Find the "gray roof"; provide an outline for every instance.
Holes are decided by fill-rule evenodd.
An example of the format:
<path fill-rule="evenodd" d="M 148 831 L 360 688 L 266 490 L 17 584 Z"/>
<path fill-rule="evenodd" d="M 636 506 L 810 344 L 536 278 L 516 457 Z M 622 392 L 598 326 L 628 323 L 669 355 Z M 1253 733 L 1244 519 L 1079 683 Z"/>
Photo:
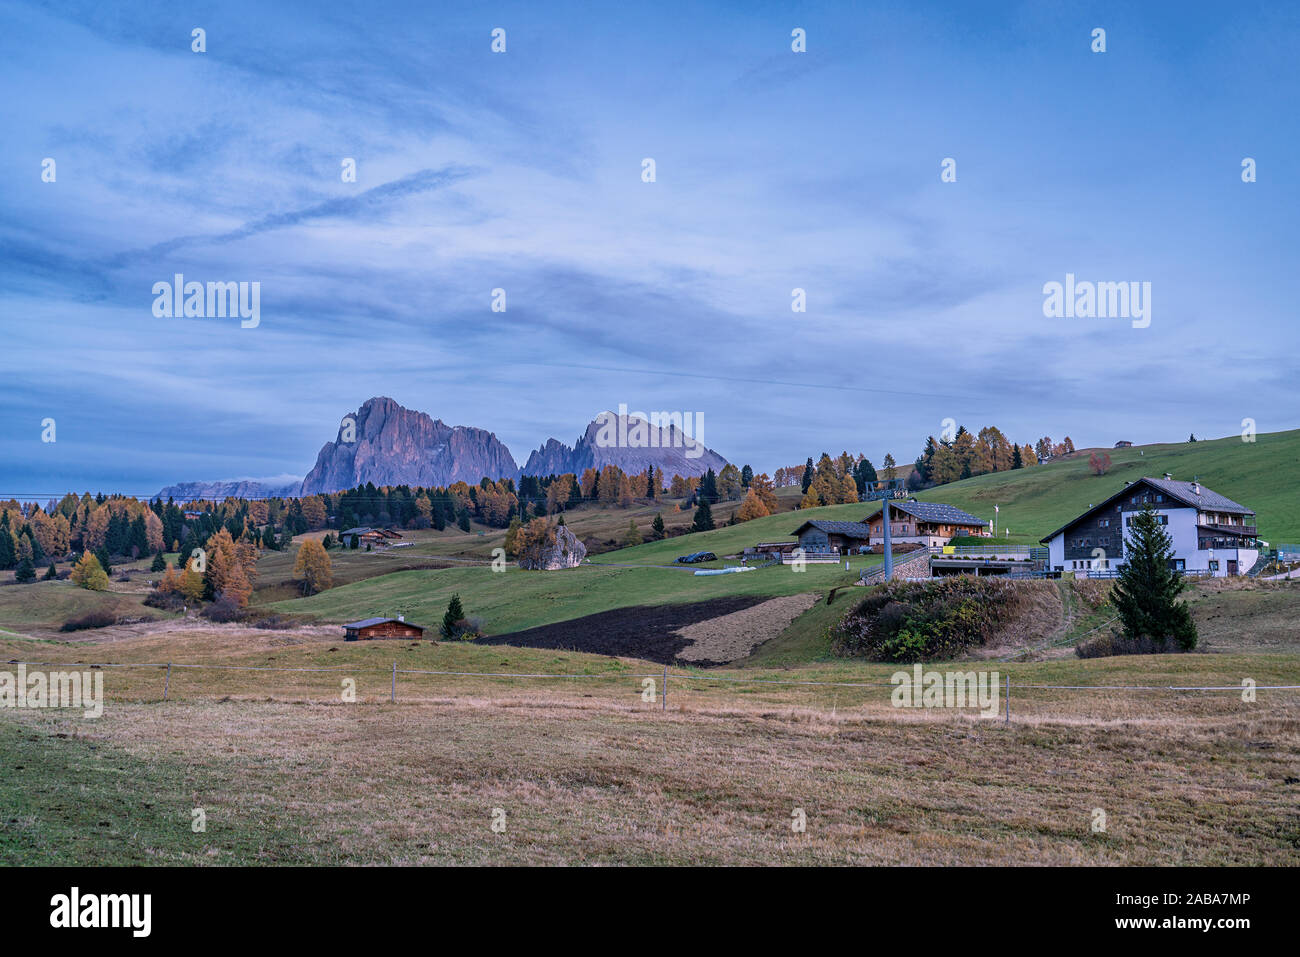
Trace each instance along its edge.
<path fill-rule="evenodd" d="M 419 628 L 423 627 L 410 622 L 388 617 L 374 617 L 348 623 L 343 626 L 348 629 L 357 629 L 390 622 L 397 622 Z"/>
<path fill-rule="evenodd" d="M 866 539 L 870 537 L 870 528 L 865 524 L 858 522 L 815 520 L 808 520 L 790 534 L 798 535 L 805 527 L 812 526 L 824 532 Z"/>
<path fill-rule="evenodd" d="M 1144 478 L 1143 481 L 1181 501 L 1202 510 L 1250 515 L 1256 514 L 1252 510 L 1209 489 L 1203 485 L 1199 485 L 1199 494 L 1193 487 L 1196 483 L 1172 480 Z"/>
<path fill-rule="evenodd" d="M 360 526 L 356 527 L 350 528 L 338 533 L 341 535 L 361 535 L 373 531 L 372 527 L 366 526 Z"/>
<path fill-rule="evenodd" d="M 891 502 L 891 510 L 900 510 L 912 515 L 920 521 L 939 523 L 984 526 L 987 522 L 951 505 L 939 503 L 905 501 L 899 502 Z"/>
<path fill-rule="evenodd" d="M 1166 494 L 1176 501 L 1199 510 L 1249 515 L 1255 515 L 1254 511 L 1221 495 L 1199 484 L 1199 495 L 1192 487 L 1197 483 L 1143 477 L 1127 484 L 1102 502 L 1075 517 L 1040 540 L 1046 543 L 1067 529 L 1095 512 L 1111 505 L 1119 498 L 1129 494 L 1140 484 L 1146 484 L 1156 490 Z"/>

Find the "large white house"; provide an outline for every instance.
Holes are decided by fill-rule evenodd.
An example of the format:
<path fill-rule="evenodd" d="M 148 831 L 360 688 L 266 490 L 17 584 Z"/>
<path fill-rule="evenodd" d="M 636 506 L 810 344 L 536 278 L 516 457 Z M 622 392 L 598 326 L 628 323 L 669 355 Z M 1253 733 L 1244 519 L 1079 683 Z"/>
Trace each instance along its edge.
<path fill-rule="evenodd" d="M 1259 557 L 1254 511 L 1194 482 L 1175 481 L 1167 472 L 1163 479 L 1143 478 L 1126 484 L 1119 491 L 1041 540 L 1048 548 L 1050 569 L 1083 577 L 1098 573 L 1110 575 L 1123 564 L 1127 533 L 1135 513 L 1150 506 L 1172 539 L 1174 554 L 1172 564 L 1176 570 L 1217 577 L 1245 574 Z"/>

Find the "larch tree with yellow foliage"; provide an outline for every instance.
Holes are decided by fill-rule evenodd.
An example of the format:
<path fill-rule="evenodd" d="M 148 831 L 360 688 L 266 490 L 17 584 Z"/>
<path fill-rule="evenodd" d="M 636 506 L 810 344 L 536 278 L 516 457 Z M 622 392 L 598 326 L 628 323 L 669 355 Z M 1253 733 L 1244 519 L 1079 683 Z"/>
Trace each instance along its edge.
<path fill-rule="evenodd" d="M 332 572 L 331 561 L 326 551 L 319 541 L 308 539 L 300 545 L 294 568 L 294 577 L 301 580 L 301 588 L 305 595 L 315 594 L 332 587 Z"/>
<path fill-rule="evenodd" d="M 755 491 L 751 487 L 736 514 L 737 521 L 744 522 L 770 515 L 769 511 Z"/>
<path fill-rule="evenodd" d="M 103 591 L 108 588 L 109 578 L 95 555 L 86 549 L 71 573 L 71 580 L 81 588 L 97 591 Z"/>

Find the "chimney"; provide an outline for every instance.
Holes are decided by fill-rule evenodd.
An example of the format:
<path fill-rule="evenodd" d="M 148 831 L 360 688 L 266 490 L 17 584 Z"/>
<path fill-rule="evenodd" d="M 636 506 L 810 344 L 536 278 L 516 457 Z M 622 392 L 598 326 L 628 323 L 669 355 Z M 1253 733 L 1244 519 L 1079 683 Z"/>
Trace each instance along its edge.
<path fill-rule="evenodd" d="M 403 614 L 399 614 L 396 619 L 400 622 L 404 622 L 404 616 Z"/>
<path fill-rule="evenodd" d="M 1198 481 L 1194 479 L 1191 485 L 1191 489 L 1194 494 L 1198 496 L 1201 494 L 1201 489 Z"/>
<path fill-rule="evenodd" d="M 1171 472 L 1165 472 L 1163 475 L 1164 480 L 1171 481 L 1173 477 Z"/>

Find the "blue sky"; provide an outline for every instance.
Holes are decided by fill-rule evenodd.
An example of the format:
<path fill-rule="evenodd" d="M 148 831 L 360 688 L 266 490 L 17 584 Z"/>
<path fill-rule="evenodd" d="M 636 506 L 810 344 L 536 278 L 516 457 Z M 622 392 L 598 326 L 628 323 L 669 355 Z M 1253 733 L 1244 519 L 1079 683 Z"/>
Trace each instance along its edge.
<path fill-rule="evenodd" d="M 305 474 L 343 416 L 373 394 L 499 435 L 520 462 L 549 435 L 569 443 L 604 408 L 702 412 L 706 445 L 762 471 L 841 449 L 909 460 L 949 416 L 973 430 L 994 423 L 1020 442 L 1069 434 L 1078 446 L 1236 434 L 1247 416 L 1264 432 L 1300 426 L 1297 86 L 1300 15 L 1293 4 L 864 3 L 860 4 L 426 4 L 1 4 L 0 308 L 7 372 L 0 380 L 0 494 L 90 489 L 150 493 L 174 481 Z M 243 330 L 238 320 L 155 318 L 152 285 L 178 272 L 193 280 L 261 282 L 261 325 Z M 1151 282 L 1152 323 L 1044 317 L 1042 285 L 1069 272 L 1085 280 Z M 358 183 L 340 181 L 343 158 L 357 159 Z M 192 28 L 206 29 L 207 53 L 190 52 Z M 1242 158 L 1257 160 L 1258 182 L 1241 182 Z M 806 289 L 807 313 L 790 311 L 792 288 Z M 790 51 L 793 28 L 807 30 L 807 53 Z M 940 182 L 943 158 L 957 160 L 957 182 Z M 492 289 L 506 289 L 507 312 L 490 311 Z M 1106 53 L 1090 51 L 1093 28 L 1106 29 Z M 56 419 L 57 442 L 41 442 L 43 418 Z M 657 182 L 641 182 L 642 158 L 655 159 Z M 494 27 L 506 29 L 506 53 L 490 51 Z M 56 159 L 57 181 L 41 182 L 43 158 Z"/>

